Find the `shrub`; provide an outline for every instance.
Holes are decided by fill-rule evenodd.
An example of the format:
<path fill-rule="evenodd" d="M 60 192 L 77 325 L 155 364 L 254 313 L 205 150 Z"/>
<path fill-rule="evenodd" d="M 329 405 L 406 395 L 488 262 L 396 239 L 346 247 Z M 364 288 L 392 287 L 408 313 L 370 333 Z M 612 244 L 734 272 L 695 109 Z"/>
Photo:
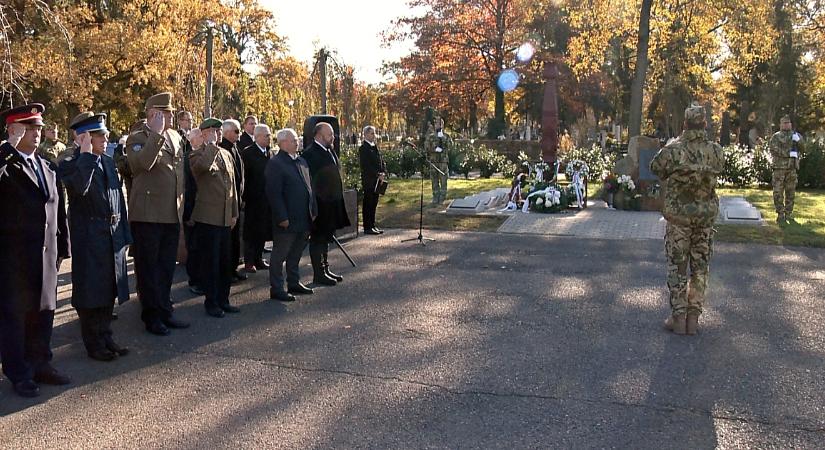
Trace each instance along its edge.
<path fill-rule="evenodd" d="M 582 160 L 588 165 L 591 181 L 595 180 L 603 174 L 612 172 L 614 164 L 613 157 L 609 154 L 603 153 L 599 145 L 594 144 L 590 147 L 579 147 L 560 154 L 559 159 L 565 164 L 561 166 L 562 171 L 566 166 L 566 162 L 574 160 Z"/>
<path fill-rule="evenodd" d="M 798 174 L 798 185 L 811 188 L 820 188 L 825 187 L 825 142 L 819 141 L 811 141 L 803 143 L 802 148 L 802 156 L 800 160 L 800 168 Z"/>
<path fill-rule="evenodd" d="M 360 187 L 360 164 L 358 147 L 353 145 L 341 145 L 340 162 L 343 177 L 342 181 L 345 189 L 356 189 Z"/>
<path fill-rule="evenodd" d="M 737 187 L 742 187 L 752 185 L 756 180 L 756 174 L 753 163 L 754 155 L 754 151 L 746 147 L 737 145 L 732 145 L 723 148 L 723 153 L 725 165 L 719 181 L 726 185 Z"/>
<path fill-rule="evenodd" d="M 505 170 L 508 163 L 507 158 L 494 150 L 484 146 L 480 146 L 475 154 L 476 166 L 479 171 L 482 178 L 489 178 L 496 173 Z"/>

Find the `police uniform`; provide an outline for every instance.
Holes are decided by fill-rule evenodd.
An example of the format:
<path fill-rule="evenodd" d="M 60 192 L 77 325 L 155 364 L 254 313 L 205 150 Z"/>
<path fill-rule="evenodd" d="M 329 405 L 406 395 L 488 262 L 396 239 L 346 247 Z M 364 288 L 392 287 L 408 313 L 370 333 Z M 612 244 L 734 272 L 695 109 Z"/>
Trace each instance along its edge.
<path fill-rule="evenodd" d="M 198 191 L 191 217 L 194 222 L 194 245 L 198 247 L 198 253 L 201 264 L 199 272 L 205 293 L 205 308 L 208 315 L 215 317 L 223 317 L 225 312 L 236 313 L 239 309 L 229 304 L 230 285 L 235 267 L 231 263 L 231 228 L 236 225 L 239 212 L 234 170 L 233 156 L 230 152 L 210 142 L 192 150 L 190 157 L 190 164 L 192 173 L 198 186 Z M 201 130 L 220 128 L 223 121 L 209 117 L 200 126 Z"/>
<path fill-rule="evenodd" d="M 40 395 L 37 383 L 54 384 L 67 384 L 71 380 L 55 370 L 50 363 L 52 356 L 50 346 L 57 292 L 58 259 L 69 257 L 68 225 L 63 200 L 63 189 L 54 164 L 36 154 L 36 147 L 29 153 L 22 152 L 8 141 L 0 146 L 0 208 L 3 212 L 0 229 L 0 284 L 2 291 L 0 298 L 0 355 L 3 371 L 19 395 L 30 397 Z M 0 112 L 0 122 L 8 128 L 13 123 L 42 126 L 43 104 L 31 104 Z"/>
<path fill-rule="evenodd" d="M 158 134 L 146 125 L 130 134 L 125 145 L 128 166 L 133 178 L 128 207 L 135 250 L 135 262 L 138 290 L 142 308 L 142 318 L 148 331 L 154 334 L 165 335 L 169 333 L 168 327 L 185 329 L 189 325 L 174 318 L 170 293 L 175 269 L 183 204 L 183 192 L 184 188 L 182 140 L 176 131 L 169 129 Z M 146 111 L 153 110 L 174 111 L 170 92 L 149 97 L 146 103 Z"/>
<path fill-rule="evenodd" d="M 772 157 L 772 175 L 773 197 L 778 223 L 783 224 L 787 221 L 793 221 L 792 215 L 793 211 L 796 187 L 798 179 L 797 173 L 799 165 L 797 141 L 801 138 L 793 130 L 788 131 L 778 131 L 770 138 L 768 147 Z M 790 123 L 790 117 L 784 115 L 779 121 Z"/>
<path fill-rule="evenodd" d="M 129 292 L 126 250 L 132 239 L 127 217 L 126 205 L 113 159 L 105 154 L 84 153 L 78 149 L 74 154 L 65 158 L 57 169 L 68 193 L 71 242 L 74 249 L 72 269 L 72 304 L 78 313 L 83 341 L 88 355 L 94 360 L 109 361 L 127 354 L 128 350 L 116 344 L 112 337 L 111 323 L 115 297 L 122 303 L 129 300 Z M 72 129 L 78 134 L 89 133 L 106 133 L 105 114 L 97 114 L 73 125 Z"/>
<path fill-rule="evenodd" d="M 650 164 L 651 171 L 666 183 L 664 204 L 662 212 L 667 222 L 665 244 L 668 266 L 667 284 L 670 292 L 671 315 L 666 322 L 666 327 L 678 334 L 695 334 L 699 316 L 702 312 L 712 247 L 713 224 L 719 210 L 719 202 L 715 189 L 718 176 L 724 168 L 724 159 L 721 146 L 708 140 L 704 128 L 699 129 L 705 122 L 704 107 L 690 107 L 685 112 L 686 123 L 691 126 L 676 140 L 659 151 Z"/>
<path fill-rule="evenodd" d="M 449 170 L 448 164 L 449 160 L 448 154 L 452 147 L 452 141 L 450 136 L 441 129 L 433 130 L 425 137 L 425 148 L 430 162 L 442 172 L 441 174 L 431 169 L 431 174 L 433 198 L 433 204 L 440 204 L 446 199 Z"/>

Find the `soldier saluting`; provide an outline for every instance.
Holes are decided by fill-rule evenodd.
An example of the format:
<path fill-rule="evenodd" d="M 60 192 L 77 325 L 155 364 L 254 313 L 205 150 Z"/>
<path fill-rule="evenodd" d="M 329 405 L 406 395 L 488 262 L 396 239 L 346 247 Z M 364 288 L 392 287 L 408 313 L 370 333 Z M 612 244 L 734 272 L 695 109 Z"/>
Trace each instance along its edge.
<path fill-rule="evenodd" d="M 431 171 L 433 204 L 439 204 L 446 200 L 449 171 L 448 163 L 449 159 L 448 153 L 451 149 L 452 145 L 452 141 L 450 136 L 444 132 L 444 122 L 442 118 L 436 117 L 433 124 L 433 128 L 428 133 L 425 139 L 425 148 L 430 162 L 439 169 L 442 173 Z"/>
<path fill-rule="evenodd" d="M 73 155 L 66 157 L 60 164 L 58 170 L 68 193 L 71 240 L 74 250 L 72 272 L 72 301 L 80 320 L 82 338 L 89 357 L 101 361 L 111 361 L 128 353 L 128 349 L 119 346 L 113 341 L 111 326 L 115 297 L 122 303 L 129 301 L 129 292 L 126 250 L 132 239 L 127 217 L 126 205 L 113 158 L 105 154 L 108 132 L 105 124 L 106 114 L 95 114 L 87 119 L 79 121 L 72 126 L 80 146 Z"/>
<path fill-rule="evenodd" d="M 698 320 L 703 310 L 704 298 L 712 249 L 713 224 L 719 210 L 719 201 L 715 189 L 718 176 L 724 168 L 724 159 L 721 147 L 707 138 L 704 107 L 689 107 L 685 112 L 685 129 L 679 138 L 659 151 L 650 164 L 651 171 L 666 183 L 665 201 L 662 212 L 667 222 L 665 240 L 665 248 L 668 261 L 667 283 L 670 294 L 671 314 L 665 322 L 665 327 L 677 334 L 695 334 L 698 327 Z"/>
<path fill-rule="evenodd" d="M 797 172 L 799 168 L 799 155 L 797 145 L 802 137 L 794 131 L 790 117 L 786 115 L 780 119 L 780 131 L 776 132 L 769 140 L 769 148 L 772 158 L 772 175 L 773 197 L 777 217 L 776 222 L 781 225 L 788 223 L 796 223 L 792 215 L 793 211 L 796 185 L 798 179 Z"/>
<path fill-rule="evenodd" d="M 0 145 L 0 208 L 3 212 L 3 218 L 0 222 L 0 276 L 0 355 L 4 374 L 12 382 L 16 393 L 25 397 L 34 397 L 40 394 L 38 383 L 60 385 L 70 383 L 70 379 L 53 368 L 50 363 L 52 356 L 50 345 L 57 294 L 57 275 L 63 259 L 69 257 L 68 227 L 63 200 L 63 188 L 56 173 L 56 165 L 35 154 L 39 143 L 44 108 L 43 104 L 30 104 L 0 112 L 0 122 L 8 132 L 8 140 Z"/>

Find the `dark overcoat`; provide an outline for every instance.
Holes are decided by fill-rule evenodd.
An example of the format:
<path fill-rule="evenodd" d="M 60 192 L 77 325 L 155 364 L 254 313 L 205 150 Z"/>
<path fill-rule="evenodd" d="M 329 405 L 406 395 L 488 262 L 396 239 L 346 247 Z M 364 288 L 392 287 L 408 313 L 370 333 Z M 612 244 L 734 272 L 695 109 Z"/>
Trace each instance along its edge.
<path fill-rule="evenodd" d="M 111 306 L 116 297 L 121 304 L 129 300 L 129 290 L 126 251 L 132 240 L 122 188 L 113 159 L 105 154 L 100 157 L 101 169 L 98 165 L 98 157 L 94 154 L 77 152 L 60 163 L 58 170 L 68 192 L 69 220 L 72 247 L 74 251 L 72 262 L 72 305 L 76 308 L 99 308 Z"/>
<path fill-rule="evenodd" d="M 314 233 L 331 235 L 338 229 L 350 226 L 343 195 L 343 185 L 340 173 L 338 156 L 321 146 L 316 141 L 303 151 L 302 155 L 308 164 L 312 181 L 312 188 L 317 200 L 318 214 L 314 222 Z"/>
<path fill-rule="evenodd" d="M 242 150 L 241 155 L 245 172 L 245 183 L 243 193 L 243 198 L 245 206 L 245 214 L 243 234 L 244 240 L 265 242 L 272 239 L 271 211 L 266 195 L 266 186 L 265 175 L 267 164 L 274 153 L 268 148 L 265 153 L 254 143 Z"/>

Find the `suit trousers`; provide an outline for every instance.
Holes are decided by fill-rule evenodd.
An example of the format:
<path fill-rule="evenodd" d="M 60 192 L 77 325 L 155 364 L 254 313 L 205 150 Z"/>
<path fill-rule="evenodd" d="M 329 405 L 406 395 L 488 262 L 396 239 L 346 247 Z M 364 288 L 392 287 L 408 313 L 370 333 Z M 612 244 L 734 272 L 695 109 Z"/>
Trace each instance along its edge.
<path fill-rule="evenodd" d="M 186 271 L 189 279 L 188 283 L 191 286 L 201 286 L 201 281 L 198 274 L 200 263 L 200 256 L 198 253 L 198 246 L 194 245 L 194 226 L 190 226 L 184 225 L 184 234 L 187 253 Z"/>
<path fill-rule="evenodd" d="M 199 247 L 199 254 L 202 262 L 199 272 L 202 277 L 203 283 L 202 287 L 205 292 L 205 308 L 214 309 L 229 305 L 229 298 L 232 275 L 237 266 L 233 266 L 232 259 L 232 236 L 230 227 L 217 226 L 195 222 L 196 243 Z"/>
<path fill-rule="evenodd" d="M 230 264 L 232 265 L 232 273 L 239 267 L 241 256 L 242 236 L 241 229 L 244 218 L 243 212 L 241 212 L 234 228 L 232 228 L 230 232 L 231 236 Z"/>
<path fill-rule="evenodd" d="M 24 313 L 10 313 L 6 311 L 0 311 L 0 359 L 2 360 L 3 372 L 12 383 L 31 380 L 36 372 L 47 366 L 52 357 L 50 346 L 54 316 L 54 310 L 39 311 L 34 309 Z"/>
<path fill-rule="evenodd" d="M 327 264 L 329 244 L 332 240 L 332 234 L 321 232 L 312 232 L 309 245 L 309 251 L 314 274 L 317 277 L 324 274 Z"/>
<path fill-rule="evenodd" d="M 136 249 L 135 264 L 137 287 L 142 308 L 141 318 L 147 324 L 161 321 L 170 318 L 173 312 L 173 308 L 170 296 L 174 276 L 180 228 L 179 224 L 168 224 L 141 222 L 131 222 L 131 228 L 134 240 L 133 245 Z"/>
<path fill-rule="evenodd" d="M 372 189 L 365 189 L 363 196 L 363 209 L 362 214 L 363 226 L 365 231 L 369 230 L 375 227 L 375 223 L 376 211 L 379 199 L 379 194 L 375 193 Z"/>
<path fill-rule="evenodd" d="M 245 249 L 244 250 L 244 260 L 245 264 L 249 265 L 256 264 L 263 260 L 263 254 L 265 243 L 265 241 L 256 239 L 245 239 L 244 242 Z"/>
<path fill-rule="evenodd" d="M 111 306 L 96 308 L 76 308 L 80 323 L 83 342 L 87 352 L 91 352 L 103 350 L 107 349 L 107 344 L 113 344 L 111 325 L 114 302 Z"/>
<path fill-rule="evenodd" d="M 284 263 L 286 266 L 286 276 L 287 286 L 296 286 L 300 281 L 299 265 L 302 254 L 307 245 L 307 239 L 308 233 L 304 232 L 290 233 L 285 233 L 276 229 L 273 233 L 273 245 L 270 257 L 269 277 L 271 290 L 281 292 L 285 291 L 284 286 Z"/>

